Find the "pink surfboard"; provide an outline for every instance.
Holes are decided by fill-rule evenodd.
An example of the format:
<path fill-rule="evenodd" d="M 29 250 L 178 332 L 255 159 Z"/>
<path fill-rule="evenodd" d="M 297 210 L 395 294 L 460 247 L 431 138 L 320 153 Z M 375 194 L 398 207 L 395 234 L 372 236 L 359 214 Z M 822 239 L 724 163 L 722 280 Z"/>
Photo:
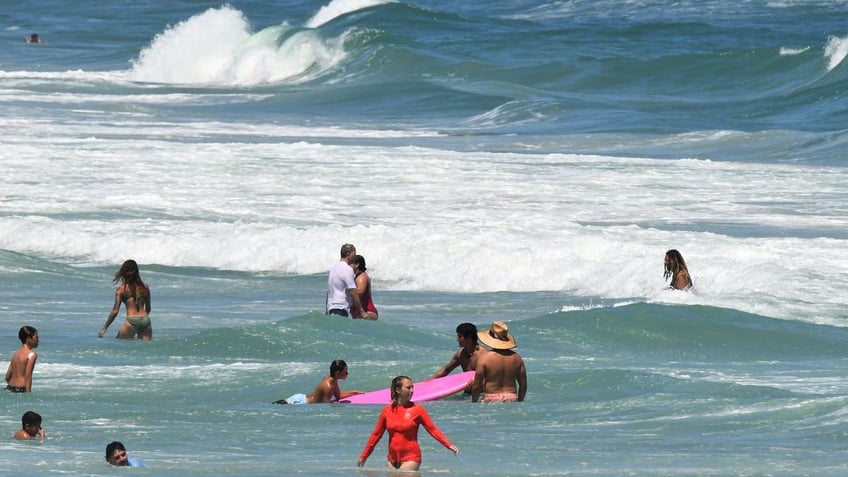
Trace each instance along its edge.
<path fill-rule="evenodd" d="M 467 384 L 474 379 L 475 371 L 468 371 L 457 374 L 452 374 L 447 376 L 426 381 L 415 382 L 413 392 L 412 401 L 417 402 L 433 401 L 456 393 L 464 390 Z M 361 404 L 387 404 L 391 403 L 390 389 L 386 388 L 379 390 L 365 393 L 348 397 L 339 401 L 340 403 Z"/>

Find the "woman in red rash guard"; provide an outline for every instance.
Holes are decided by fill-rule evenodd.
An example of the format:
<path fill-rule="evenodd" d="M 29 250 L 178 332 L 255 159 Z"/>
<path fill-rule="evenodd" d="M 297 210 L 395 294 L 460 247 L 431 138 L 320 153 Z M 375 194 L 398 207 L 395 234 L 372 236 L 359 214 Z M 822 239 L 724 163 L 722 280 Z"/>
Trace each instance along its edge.
<path fill-rule="evenodd" d="M 459 452 L 459 448 L 452 444 L 433 422 L 429 416 L 425 408 L 411 401 L 413 393 L 413 382 L 408 376 L 399 376 L 394 378 L 391 384 L 391 391 L 392 403 L 385 406 L 379 416 L 377 424 L 359 458 L 358 465 L 362 467 L 387 429 L 389 433 L 389 439 L 387 459 L 387 465 L 388 469 L 415 471 L 419 469 L 422 458 L 417 438 L 419 426 L 423 425 L 430 435 L 455 454 Z"/>

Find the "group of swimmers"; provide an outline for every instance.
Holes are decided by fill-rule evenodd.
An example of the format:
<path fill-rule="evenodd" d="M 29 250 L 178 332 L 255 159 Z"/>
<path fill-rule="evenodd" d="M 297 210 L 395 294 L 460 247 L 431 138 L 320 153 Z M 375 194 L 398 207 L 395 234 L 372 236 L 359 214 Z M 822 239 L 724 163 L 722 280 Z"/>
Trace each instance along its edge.
<path fill-rule="evenodd" d="M 428 379 L 433 379 L 445 376 L 458 367 L 465 371 L 475 371 L 475 378 L 468 383 L 465 392 L 471 395 L 471 402 L 524 402 L 527 390 L 526 370 L 523 359 L 515 350 L 516 343 L 506 323 L 495 320 L 488 331 L 479 331 L 473 323 L 462 323 L 456 327 L 456 337 L 459 348 L 447 363 Z M 435 425 L 424 408 L 413 401 L 414 383 L 410 377 L 402 375 L 394 378 L 390 386 L 391 403 L 383 408 L 376 424 L 358 460 L 358 466 L 363 465 L 387 430 L 389 434 L 387 468 L 399 470 L 418 470 L 421 463 L 421 452 L 417 440 L 418 427 L 422 426 L 440 443 L 456 454 L 460 451 Z M 352 244 L 343 244 L 340 260 L 329 272 L 326 308 L 327 314 L 377 320 L 378 314 L 371 297 L 371 283 L 366 271 L 365 261 Z M 127 259 L 113 277 L 113 283 L 120 283 L 116 290 L 113 306 L 98 336 L 102 338 L 118 314 L 122 303 L 126 310 L 126 320 L 118 331 L 117 338 L 151 340 L 152 336 L 150 287 L 142 281 L 137 263 Z M 6 373 L 7 391 L 15 393 L 31 392 L 33 372 L 37 358 L 38 331 L 30 326 L 24 326 L 18 331 L 22 346 L 13 356 Z M 278 404 L 308 404 L 337 402 L 363 392 L 357 390 L 341 392 L 338 382 L 348 377 L 347 363 L 341 359 L 331 362 L 330 374 L 324 377 L 309 395 L 299 393 L 274 402 Z M 664 278 L 670 279 L 670 288 L 684 290 L 691 288 L 693 284 L 685 262 L 679 251 L 672 249 L 666 252 L 664 260 Z M 28 410 L 22 417 L 22 428 L 14 434 L 14 439 L 44 438 L 41 415 Z M 122 443 L 115 441 L 106 446 L 106 461 L 113 465 L 144 466 L 139 462 L 129 458 Z M 481 348 L 478 342 L 482 342 L 488 350 Z"/>
<path fill-rule="evenodd" d="M 21 416 L 22 428 L 13 435 L 13 439 L 20 440 L 31 440 L 37 438 L 44 439 L 46 436 L 45 430 L 42 426 L 42 416 L 34 411 L 27 411 Z M 128 456 L 127 451 L 123 443 L 119 441 L 113 441 L 107 445 L 106 449 L 105 458 L 108 463 L 115 466 L 146 467 L 143 462 Z"/>
<path fill-rule="evenodd" d="M 151 299 L 150 288 L 141 279 L 137 263 L 133 260 L 126 260 L 114 277 L 114 282 L 122 281 L 116 291 L 114 304 L 105 324 L 97 335 L 102 338 L 109 326 L 118 314 L 121 304 L 125 306 L 127 315 L 126 320 L 118 332 L 117 337 L 127 339 L 137 337 L 143 340 L 150 340 L 152 336 L 152 327 L 149 316 L 151 308 Z M 38 357 L 36 350 L 39 344 L 39 337 L 38 332 L 33 326 L 25 325 L 20 328 L 18 335 L 21 346 L 12 357 L 6 371 L 5 378 L 7 383 L 6 390 L 13 393 L 21 393 L 32 392 L 32 376 Z"/>
<path fill-rule="evenodd" d="M 456 327 L 456 337 L 459 348 L 445 365 L 427 379 L 434 379 L 445 376 L 458 367 L 463 371 L 474 371 L 475 376 L 466 386 L 465 393 L 471 395 L 471 402 L 499 403 L 524 401 L 527 391 L 527 380 L 525 364 L 522 358 L 514 349 L 517 344 L 506 323 L 494 321 L 489 330 L 479 332 L 473 323 L 462 323 Z M 437 441 L 456 454 L 460 450 L 442 432 L 430 418 L 425 408 L 412 400 L 414 393 L 414 382 L 409 376 L 401 375 L 394 378 L 390 385 L 391 402 L 381 410 L 377 422 L 358 460 L 359 467 L 364 464 L 384 434 L 388 432 L 387 468 L 397 470 L 419 470 L 422 458 L 417 436 L 419 427 L 423 426 Z M 330 364 L 329 374 L 323 377 L 311 394 L 296 393 L 273 404 L 307 404 L 341 402 L 348 397 L 363 393 L 358 390 L 341 391 L 338 383 L 349 376 L 347 362 L 338 358 Z"/>

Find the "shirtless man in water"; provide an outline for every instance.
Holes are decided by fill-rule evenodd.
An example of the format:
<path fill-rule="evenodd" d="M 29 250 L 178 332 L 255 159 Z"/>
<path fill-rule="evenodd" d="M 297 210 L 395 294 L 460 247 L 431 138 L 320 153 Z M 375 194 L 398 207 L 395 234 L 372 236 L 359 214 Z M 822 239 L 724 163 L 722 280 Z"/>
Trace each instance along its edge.
<path fill-rule="evenodd" d="M 39 338 L 37 330 L 31 326 L 22 326 L 19 331 L 19 338 L 22 344 L 13 356 L 7 369 L 5 377 L 7 384 L 6 390 L 15 393 L 31 392 L 33 371 L 37 360 L 37 354 L 35 351 L 39 343 Z"/>
<path fill-rule="evenodd" d="M 478 331 L 475 325 L 471 323 L 462 323 L 456 327 L 456 337 L 459 348 L 452 357 L 447 364 L 433 374 L 429 379 L 433 379 L 443 377 L 449 375 L 455 368 L 460 367 L 463 372 L 475 370 L 478 357 L 484 352 L 478 344 Z M 471 394 L 471 382 L 465 389 L 466 394 Z"/>
<path fill-rule="evenodd" d="M 503 322 L 495 321 L 489 330 L 478 332 L 478 340 L 491 349 L 478 357 L 475 370 L 476 374 L 472 388 L 472 402 L 478 402 L 483 393 L 483 403 L 524 401 L 527 389 L 527 381 L 525 365 L 520 355 L 512 349 L 517 346 L 514 337 L 510 335 L 508 326 Z"/>
<path fill-rule="evenodd" d="M 364 392 L 356 390 L 341 392 L 337 381 L 346 379 L 349 373 L 347 365 L 344 360 L 335 360 L 331 363 L 330 370 L 330 374 L 324 377 L 316 387 L 312 394 L 308 395 L 302 394 L 295 394 L 287 398 L 276 401 L 273 404 L 303 404 L 326 403 L 335 402 L 353 395 L 361 394 Z"/>

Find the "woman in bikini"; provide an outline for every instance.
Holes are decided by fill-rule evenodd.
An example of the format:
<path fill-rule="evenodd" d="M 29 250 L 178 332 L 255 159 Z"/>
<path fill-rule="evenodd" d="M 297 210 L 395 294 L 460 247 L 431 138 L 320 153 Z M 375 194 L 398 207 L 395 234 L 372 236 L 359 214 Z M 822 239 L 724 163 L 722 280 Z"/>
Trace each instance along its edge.
<path fill-rule="evenodd" d="M 380 414 L 377 424 L 359 458 L 358 466 L 362 467 L 387 429 L 389 434 L 389 440 L 387 458 L 387 468 L 392 470 L 413 471 L 418 471 L 422 460 L 421 452 L 417 438 L 419 426 L 423 426 L 436 440 L 455 454 L 459 452 L 458 447 L 451 443 L 433 422 L 424 407 L 411 401 L 414 389 L 412 380 L 406 376 L 398 376 L 393 379 L 390 388 L 392 403 L 385 406 Z"/>
<path fill-rule="evenodd" d="M 101 339 L 118 314 L 122 302 L 126 309 L 126 320 L 118 331 L 117 338 L 122 339 L 130 339 L 137 338 L 149 341 L 152 337 L 152 326 L 149 316 L 151 308 L 151 295 L 149 287 L 141 279 L 137 263 L 133 260 L 126 260 L 114 277 L 113 283 L 121 282 L 116 291 L 114 304 L 105 324 L 98 334 Z"/>
<path fill-rule="evenodd" d="M 664 279 L 670 279 L 669 287 L 678 290 L 689 290 L 693 285 L 686 263 L 679 251 L 675 249 L 671 249 L 666 252 L 664 259 Z"/>

